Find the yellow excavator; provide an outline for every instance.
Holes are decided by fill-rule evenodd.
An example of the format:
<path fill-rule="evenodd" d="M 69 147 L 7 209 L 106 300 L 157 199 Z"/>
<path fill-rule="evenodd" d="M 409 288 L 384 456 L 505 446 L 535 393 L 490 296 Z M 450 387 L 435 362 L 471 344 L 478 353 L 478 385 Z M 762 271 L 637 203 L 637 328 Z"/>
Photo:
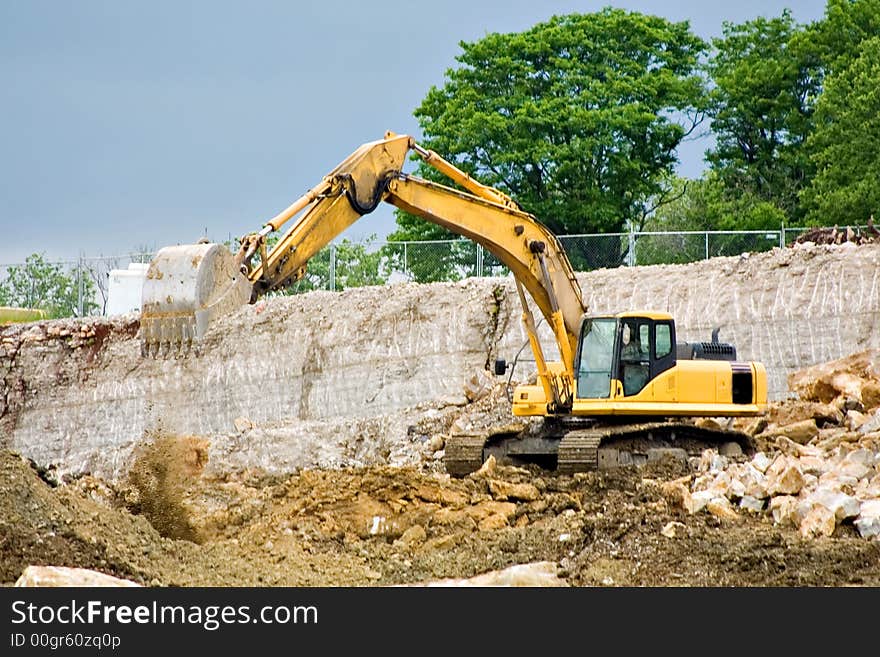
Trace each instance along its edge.
<path fill-rule="evenodd" d="M 243 236 L 237 254 L 214 242 L 163 247 L 150 263 L 143 288 L 140 334 L 143 354 L 152 357 L 186 354 L 199 343 L 213 320 L 272 291 L 285 289 L 303 276 L 309 259 L 347 228 L 384 201 L 480 244 L 511 270 L 522 307 L 522 318 L 537 369 L 535 384 L 515 386 L 512 396 L 512 415 L 540 419 L 520 427 L 447 437 L 443 461 L 448 472 L 459 477 L 479 468 L 490 453 L 503 462 L 530 462 L 569 473 L 644 463 L 668 454 L 685 459 L 712 445 L 732 455 L 751 449 L 748 435 L 708 422 L 694 422 L 694 417 L 724 418 L 762 415 L 767 408 L 767 376 L 762 363 L 739 361 L 733 345 L 719 342 L 714 331 L 711 341 L 691 343 L 677 341 L 674 319 L 665 312 L 632 310 L 611 314 L 589 314 L 568 257 L 555 235 L 509 196 L 479 182 L 409 136 L 388 132 L 383 139 L 363 144 L 304 195 L 267 222 L 260 231 Z M 462 189 L 441 185 L 401 171 L 412 151 Z M 555 339 L 559 360 L 546 359 L 529 299 L 541 313 Z M 268 238 L 298 214 L 298 218 L 270 248 Z M 510 368 L 504 361 L 497 361 L 494 368 L 499 376 Z"/>

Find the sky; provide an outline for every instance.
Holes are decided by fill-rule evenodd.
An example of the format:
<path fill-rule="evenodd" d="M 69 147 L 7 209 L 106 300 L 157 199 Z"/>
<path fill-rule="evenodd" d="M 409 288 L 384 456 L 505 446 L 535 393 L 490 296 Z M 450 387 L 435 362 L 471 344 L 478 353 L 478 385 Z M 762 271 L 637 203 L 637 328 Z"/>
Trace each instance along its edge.
<path fill-rule="evenodd" d="M 826 0 L 745 0 L 565 1 L 549 0 L 384 0 L 380 3 L 351 0 L 228 1 L 0 0 L 0 239 L 0 265 L 18 263 L 34 252 L 53 260 L 116 255 L 207 238 L 219 242 L 261 229 L 263 223 L 315 184 L 362 143 L 381 138 L 386 130 L 421 136 L 413 112 L 432 86 L 443 86 L 445 71 L 455 67 L 461 41 L 473 42 L 491 33 L 519 32 L 561 13 L 592 13 L 608 5 L 690 23 L 693 32 L 707 40 L 720 35 L 724 20 L 738 23 L 760 16 L 775 17 L 788 7 L 797 23 L 821 19 Z M 380 240 L 394 229 L 393 207 L 385 203 L 340 235 L 358 242 L 374 234 Z M 708 137 L 682 145 L 678 173 L 696 178 L 703 170 Z"/>

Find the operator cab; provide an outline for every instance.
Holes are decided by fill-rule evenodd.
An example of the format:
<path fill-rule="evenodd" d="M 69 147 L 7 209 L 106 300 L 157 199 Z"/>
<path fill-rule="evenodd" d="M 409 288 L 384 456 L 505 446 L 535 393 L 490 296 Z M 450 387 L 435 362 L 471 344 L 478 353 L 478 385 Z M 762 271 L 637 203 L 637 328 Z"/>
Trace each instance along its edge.
<path fill-rule="evenodd" d="M 622 396 L 627 397 L 638 395 L 647 383 L 676 364 L 676 341 L 674 320 L 669 314 L 657 312 L 626 312 L 613 315 L 596 315 L 585 317 L 582 323 L 578 351 L 576 357 L 577 399 L 606 399 L 612 396 L 612 386 L 615 381 L 622 385 Z M 621 391 L 619 387 L 615 396 L 621 396 Z"/>

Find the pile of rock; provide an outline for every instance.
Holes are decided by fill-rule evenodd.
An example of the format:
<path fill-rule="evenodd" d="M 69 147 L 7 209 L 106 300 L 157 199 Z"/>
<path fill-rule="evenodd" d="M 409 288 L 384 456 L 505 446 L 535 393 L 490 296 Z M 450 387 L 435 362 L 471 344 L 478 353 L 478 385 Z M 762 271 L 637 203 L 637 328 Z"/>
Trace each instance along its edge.
<path fill-rule="evenodd" d="M 848 226 L 843 228 L 837 226 L 829 227 L 814 227 L 803 233 L 795 240 L 794 244 L 803 244 L 807 243 L 820 244 L 836 244 L 851 243 L 857 245 L 880 242 L 880 231 L 874 226 L 873 215 L 869 218 L 867 228 L 855 227 Z"/>
<path fill-rule="evenodd" d="M 772 405 L 766 417 L 750 426 L 759 450 L 749 462 L 733 462 L 711 450 L 704 453 L 695 476 L 668 485 L 670 493 L 692 514 L 705 509 L 721 517 L 736 518 L 739 511 L 770 514 L 775 523 L 797 527 L 804 537 L 832 536 L 840 525 L 849 524 L 863 537 L 880 540 L 880 350 L 869 350 L 793 373 L 789 378 L 789 387 L 799 398 Z"/>

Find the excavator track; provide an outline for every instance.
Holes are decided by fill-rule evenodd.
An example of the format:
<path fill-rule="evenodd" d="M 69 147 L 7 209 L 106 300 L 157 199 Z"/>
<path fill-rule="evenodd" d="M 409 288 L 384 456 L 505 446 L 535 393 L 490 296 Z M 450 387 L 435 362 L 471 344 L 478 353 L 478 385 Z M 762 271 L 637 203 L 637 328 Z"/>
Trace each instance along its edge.
<path fill-rule="evenodd" d="M 603 432 L 592 430 L 569 431 L 559 442 L 557 453 L 557 471 L 563 474 L 572 474 L 576 472 L 592 471 L 598 469 L 598 448 L 603 438 Z"/>
<path fill-rule="evenodd" d="M 448 473 L 454 476 L 464 476 L 479 469 L 483 463 L 483 449 L 488 436 L 484 434 L 459 434 L 449 436 L 446 441 L 443 459 L 444 465 Z"/>
<path fill-rule="evenodd" d="M 448 437 L 443 462 L 447 471 L 454 476 L 464 476 L 479 469 L 486 457 L 493 454 L 498 462 L 518 465 L 534 463 L 547 467 L 548 462 L 560 475 L 630 466 L 638 466 L 664 458 L 678 459 L 685 464 L 690 457 L 698 457 L 706 448 L 714 448 L 726 455 L 734 457 L 754 452 L 750 437 L 741 432 L 703 427 L 683 421 L 608 424 L 588 423 L 579 427 L 577 422 L 568 424 L 551 424 L 539 433 L 512 433 L 508 432 L 456 435 Z"/>
<path fill-rule="evenodd" d="M 700 456 L 705 449 L 714 448 L 731 456 L 740 455 L 753 451 L 751 438 L 741 432 L 703 427 L 686 422 L 676 421 L 652 422 L 602 427 L 602 439 L 597 453 L 598 470 L 622 466 L 639 465 L 666 457 L 676 458 L 685 462 L 688 458 Z"/>

